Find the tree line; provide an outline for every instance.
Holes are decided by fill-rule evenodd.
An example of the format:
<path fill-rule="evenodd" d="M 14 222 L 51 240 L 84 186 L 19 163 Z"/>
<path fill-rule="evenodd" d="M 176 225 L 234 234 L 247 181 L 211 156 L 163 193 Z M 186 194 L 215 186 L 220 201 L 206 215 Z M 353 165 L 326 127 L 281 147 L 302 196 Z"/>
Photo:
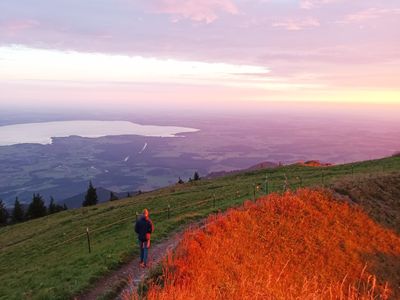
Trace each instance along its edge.
<path fill-rule="evenodd" d="M 0 200 L 0 225 L 6 225 L 10 223 L 13 224 L 42 217 L 62 211 L 66 210 L 67 208 L 66 204 L 62 205 L 56 204 L 54 199 L 52 196 L 48 207 L 46 207 L 45 202 L 42 196 L 38 193 L 34 194 L 31 202 L 26 209 L 23 206 L 17 197 L 14 203 L 14 206 L 10 214 L 4 204 L 2 200 Z"/>
<path fill-rule="evenodd" d="M 17 197 L 14 203 L 14 206 L 10 214 L 6 208 L 4 203 L 0 198 L 0 226 L 2 226 L 10 224 L 14 224 L 30 220 L 39 218 L 66 210 L 68 209 L 65 203 L 62 205 L 56 203 L 53 197 L 50 198 L 50 202 L 47 208 L 45 201 L 39 193 L 34 193 L 31 202 L 25 210 L 24 206 L 21 203 Z M 88 206 L 97 204 L 97 195 L 96 190 L 93 186 L 92 182 L 90 181 L 82 206 Z M 118 199 L 112 192 L 109 200 L 116 200 Z"/>
<path fill-rule="evenodd" d="M 68 209 L 66 204 L 60 205 L 56 203 L 53 197 L 50 198 L 50 202 L 48 207 L 46 207 L 43 197 L 38 193 L 34 194 L 31 202 L 25 210 L 17 197 L 14 203 L 14 206 L 10 214 L 6 208 L 2 200 L 0 198 L 0 226 L 18 223 L 42 217 L 63 211 Z M 96 189 L 90 180 L 83 203 L 82 201 L 82 206 L 85 207 L 95 205 L 98 203 L 98 197 Z M 189 178 L 188 182 L 197 181 L 201 179 L 197 171 L 194 174 L 193 179 Z M 112 192 L 110 192 L 109 201 L 114 201 L 120 199 Z M 178 183 L 183 185 L 184 181 L 179 177 Z M 129 192 L 126 197 L 131 197 Z M 140 190 L 138 194 L 142 194 Z"/>

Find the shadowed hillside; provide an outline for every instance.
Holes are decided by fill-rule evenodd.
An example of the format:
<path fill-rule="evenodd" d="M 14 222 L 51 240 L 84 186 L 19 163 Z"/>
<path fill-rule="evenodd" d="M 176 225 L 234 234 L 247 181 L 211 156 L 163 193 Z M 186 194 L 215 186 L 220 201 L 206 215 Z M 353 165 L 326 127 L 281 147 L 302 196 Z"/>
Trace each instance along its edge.
<path fill-rule="evenodd" d="M 353 203 L 360 205 L 367 214 L 377 222 L 395 231 L 400 235 L 400 173 L 391 173 L 393 174 L 361 176 L 355 180 L 340 180 L 333 185 L 333 189 L 338 193 L 349 197 Z"/>
<path fill-rule="evenodd" d="M 398 284 L 400 280 L 400 237 L 393 232 L 376 223 L 358 207 L 334 199 L 330 192 L 302 189 L 295 193 L 275 194 L 259 199 L 256 203 L 247 201 L 242 208 L 229 210 L 227 214 L 210 217 L 205 228 L 187 232 L 174 255 L 169 255 L 163 266 L 163 274 L 159 279 L 165 287 L 151 286 L 147 299 L 389 299 L 398 299 L 400 292 Z"/>

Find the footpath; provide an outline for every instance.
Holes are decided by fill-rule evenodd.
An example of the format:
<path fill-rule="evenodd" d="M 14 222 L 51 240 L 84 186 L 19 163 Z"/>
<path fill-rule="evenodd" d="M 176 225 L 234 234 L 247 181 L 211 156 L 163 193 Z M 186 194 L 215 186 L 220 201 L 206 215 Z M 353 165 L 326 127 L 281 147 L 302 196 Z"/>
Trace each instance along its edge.
<path fill-rule="evenodd" d="M 136 291 L 139 284 L 146 276 L 152 267 L 160 263 L 168 251 L 172 251 L 178 244 L 185 231 L 189 228 L 196 225 L 193 224 L 172 234 L 169 238 L 151 246 L 148 259 L 149 259 L 147 268 L 140 268 L 140 259 L 137 257 L 104 277 L 98 280 L 90 290 L 82 293 L 74 298 L 76 300 L 95 300 L 120 286 L 123 286 L 122 290 L 115 299 L 120 300 L 127 300 L 131 298 L 130 296 Z"/>

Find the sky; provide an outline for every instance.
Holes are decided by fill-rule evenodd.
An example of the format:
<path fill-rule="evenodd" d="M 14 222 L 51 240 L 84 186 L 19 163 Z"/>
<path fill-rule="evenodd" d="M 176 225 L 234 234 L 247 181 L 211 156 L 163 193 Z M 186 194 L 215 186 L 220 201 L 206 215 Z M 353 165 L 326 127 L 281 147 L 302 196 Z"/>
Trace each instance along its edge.
<path fill-rule="evenodd" d="M 1 0 L 0 5 L 0 108 L 33 106 L 64 107 L 81 105 L 85 106 L 149 107 L 178 107 L 182 106 L 213 107 L 240 106 L 252 102 L 262 103 L 279 102 L 342 103 L 360 105 L 400 105 L 400 1 L 393 0 L 191 0 Z"/>

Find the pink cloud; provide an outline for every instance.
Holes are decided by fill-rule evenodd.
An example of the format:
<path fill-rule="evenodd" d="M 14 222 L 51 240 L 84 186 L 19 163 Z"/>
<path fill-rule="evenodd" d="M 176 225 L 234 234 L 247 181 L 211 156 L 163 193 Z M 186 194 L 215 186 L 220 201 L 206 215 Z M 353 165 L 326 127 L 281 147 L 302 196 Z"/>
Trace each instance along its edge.
<path fill-rule="evenodd" d="M 273 23 L 272 26 L 275 27 L 283 28 L 290 31 L 297 31 L 302 30 L 308 28 L 317 27 L 321 26 L 318 20 L 313 18 L 307 18 L 305 19 L 288 19 Z"/>
<path fill-rule="evenodd" d="M 25 19 L 27 20 L 13 20 L 7 21 L 3 23 L 0 23 L 0 32 L 5 32 L 5 34 L 10 35 L 14 35 L 22 31 L 36 27 L 40 24 L 37 20 L 29 19 Z"/>
<path fill-rule="evenodd" d="M 231 14 L 238 14 L 238 9 L 234 3 L 230 0 L 161 0 L 157 0 L 155 6 L 155 12 L 169 14 L 174 16 L 173 20 L 178 21 L 181 19 L 190 19 L 194 21 L 201 22 L 211 23 L 217 19 L 220 12 L 223 12 Z"/>
<path fill-rule="evenodd" d="M 326 4 L 343 1 L 344 0 L 301 0 L 300 3 L 300 7 L 303 9 L 312 9 L 312 8 L 320 6 Z"/>
<path fill-rule="evenodd" d="M 374 8 L 371 8 L 364 10 L 356 13 L 347 15 L 343 20 L 338 23 L 350 23 L 361 22 L 369 20 L 381 18 L 387 16 L 393 16 L 400 15 L 400 8 L 396 9 L 384 9 Z"/>

